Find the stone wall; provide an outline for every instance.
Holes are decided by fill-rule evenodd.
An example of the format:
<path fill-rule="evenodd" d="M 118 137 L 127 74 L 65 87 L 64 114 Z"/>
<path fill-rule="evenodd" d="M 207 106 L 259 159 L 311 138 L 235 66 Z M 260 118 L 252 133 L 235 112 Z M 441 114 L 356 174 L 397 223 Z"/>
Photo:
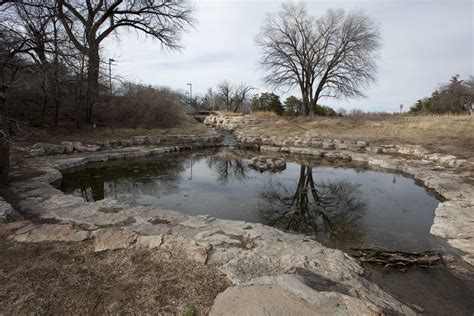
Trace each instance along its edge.
<path fill-rule="evenodd" d="M 78 242 L 91 239 L 96 252 L 130 247 L 165 248 L 173 257 L 173 251 L 181 251 L 198 262 L 215 266 L 225 273 L 234 284 L 240 286 L 267 285 L 278 284 L 301 300 L 310 301 L 324 310 L 330 310 L 336 314 L 366 314 L 397 313 L 414 315 L 413 311 L 364 277 L 364 270 L 357 261 L 339 250 L 326 248 L 319 243 L 302 235 L 286 233 L 277 229 L 260 224 L 218 219 L 208 216 L 189 216 L 178 212 L 163 210 L 153 206 L 140 206 L 107 199 L 95 202 L 86 202 L 82 198 L 65 194 L 50 184 L 62 178 L 62 173 L 86 166 L 92 162 L 135 158 L 191 149 L 193 146 L 175 146 L 162 148 L 130 147 L 103 152 L 83 153 L 76 157 L 61 155 L 45 157 L 31 157 L 25 161 L 23 168 L 40 172 L 38 176 L 24 180 L 13 181 L 8 189 L 19 198 L 18 209 L 44 219 L 54 219 L 58 224 L 28 224 L 13 232 L 11 238 L 18 242 L 32 242 L 59 241 Z M 336 286 L 319 291 L 311 287 L 310 278 L 318 278 Z M 352 304 L 359 306 L 362 310 L 354 311 Z M 103 210 L 113 209 L 114 213 Z"/>
<path fill-rule="evenodd" d="M 229 116 L 223 115 L 211 115 L 206 117 L 203 124 L 217 128 L 221 128 L 227 130 L 232 131 L 236 129 L 241 128 L 245 126 L 258 123 L 262 121 L 261 119 L 248 115 L 233 115 Z"/>
<path fill-rule="evenodd" d="M 189 145 L 205 144 L 213 146 L 219 144 L 222 140 L 222 135 L 216 133 L 209 135 L 170 135 L 164 136 L 160 135 L 154 136 L 138 136 L 127 139 L 119 140 L 113 140 L 98 142 L 94 144 L 83 144 L 80 142 L 65 141 L 60 144 L 40 143 L 36 143 L 30 148 L 24 149 L 27 151 L 33 156 L 44 156 L 64 154 L 88 152 L 94 152 L 138 146 L 151 146 L 172 144 Z"/>
<path fill-rule="evenodd" d="M 225 129 L 232 130 L 235 137 L 242 145 L 249 145 L 264 151 L 300 154 L 321 157 L 329 160 L 340 159 L 367 162 L 370 166 L 404 172 L 435 191 L 448 201 L 439 204 L 435 212 L 434 222 L 431 228 L 431 233 L 447 240 L 452 246 L 466 252 L 462 259 L 474 266 L 474 200 L 474 164 L 464 159 L 460 159 L 455 156 L 431 152 L 419 145 L 400 145 L 372 144 L 363 140 L 356 141 L 350 140 L 324 139 L 307 134 L 296 136 L 271 136 L 256 134 L 248 131 L 247 127 L 259 123 L 244 116 L 235 118 L 235 117 L 210 116 L 206 121 Z"/>
<path fill-rule="evenodd" d="M 39 175 L 25 180 L 17 180 L 10 183 L 9 190 L 18 197 L 18 210 L 34 214 L 40 218 L 58 220 L 59 224 L 30 224 L 14 232 L 13 239 L 19 242 L 35 242 L 52 240 L 69 241 L 93 240 L 96 251 L 129 247 L 167 248 L 172 243 L 171 249 L 179 248 L 194 260 L 215 266 L 225 273 L 234 284 L 244 286 L 263 284 L 278 284 L 304 300 L 312 299 L 323 308 L 334 307 L 337 314 L 357 313 L 347 305 L 348 300 L 359 306 L 371 307 L 357 314 L 403 314 L 414 315 L 413 311 L 364 277 L 364 270 L 357 261 L 339 250 L 326 248 L 316 241 L 301 235 L 291 234 L 260 224 L 218 219 L 207 216 L 190 216 L 177 212 L 163 210 L 152 206 L 137 206 L 113 200 L 86 202 L 82 198 L 64 194 L 50 184 L 62 178 L 62 173 L 86 166 L 90 163 L 159 155 L 169 152 L 193 149 L 195 145 L 159 147 L 140 145 L 129 143 L 119 143 L 123 148 L 113 149 L 113 145 L 97 152 L 84 152 L 74 156 L 62 155 L 43 157 L 30 157 L 21 165 L 22 170 L 33 170 Z M 429 159 L 429 153 L 416 146 L 409 150 L 397 146 L 383 147 L 377 152 L 367 143 L 330 140 L 319 140 L 307 137 L 288 139 L 267 138 L 256 135 L 247 135 L 241 127 L 250 122 L 246 119 L 232 126 L 238 139 L 243 143 L 259 147 L 262 151 L 285 152 L 313 155 L 330 159 L 343 159 L 366 162 L 371 166 L 402 171 L 413 176 L 448 199 L 438 207 L 432 233 L 447 239 L 452 245 L 466 252 L 464 258 L 467 262 L 474 263 L 473 235 L 474 191 L 472 186 L 462 181 L 457 168 L 466 168 L 466 163 L 435 156 Z M 312 275 L 339 285 L 334 289 L 318 291 L 307 285 Z M 114 209 L 114 212 L 104 212 L 104 209 Z"/>

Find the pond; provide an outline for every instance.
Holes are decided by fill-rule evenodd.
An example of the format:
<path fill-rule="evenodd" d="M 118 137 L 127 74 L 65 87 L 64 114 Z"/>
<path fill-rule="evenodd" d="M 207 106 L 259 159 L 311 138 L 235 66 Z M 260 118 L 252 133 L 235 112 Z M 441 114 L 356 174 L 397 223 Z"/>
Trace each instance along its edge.
<path fill-rule="evenodd" d="M 352 248 L 381 248 L 390 250 L 413 251 L 433 250 L 446 252 L 448 248 L 442 241 L 429 233 L 439 197 L 416 183 L 413 179 L 398 173 L 370 169 L 363 163 L 332 162 L 295 156 L 286 157 L 287 161 L 286 169 L 276 172 L 259 172 L 249 167 L 249 159 L 261 153 L 239 150 L 221 149 L 167 155 L 159 158 L 150 158 L 129 162 L 120 161 L 94 166 L 88 169 L 64 175 L 60 188 L 66 193 L 81 196 L 88 201 L 110 198 L 142 205 L 152 205 L 193 215 L 208 215 L 219 218 L 261 223 L 285 230 L 309 235 L 326 245 L 345 250 Z M 380 285 L 404 300 L 420 306 L 427 311 L 463 312 L 467 305 L 471 309 L 472 282 L 460 279 L 443 269 L 424 273 L 409 271 L 400 279 L 398 273 L 382 271 L 371 267 L 373 276 Z M 416 294 L 406 295 L 413 287 L 413 276 L 418 284 Z M 446 294 L 446 285 L 450 290 L 450 294 Z"/>

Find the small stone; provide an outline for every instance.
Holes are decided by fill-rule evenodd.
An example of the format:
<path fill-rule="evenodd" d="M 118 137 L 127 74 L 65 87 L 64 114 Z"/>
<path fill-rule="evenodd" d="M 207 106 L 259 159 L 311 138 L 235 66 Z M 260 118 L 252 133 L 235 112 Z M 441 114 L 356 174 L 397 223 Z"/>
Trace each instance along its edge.
<path fill-rule="evenodd" d="M 335 149 L 335 144 L 333 142 L 325 141 L 322 144 L 322 148 L 324 149 L 328 149 L 330 150 Z"/>
<path fill-rule="evenodd" d="M 64 147 L 64 153 L 72 153 L 74 150 L 74 144 L 72 142 L 68 141 L 64 141 L 60 144 Z"/>

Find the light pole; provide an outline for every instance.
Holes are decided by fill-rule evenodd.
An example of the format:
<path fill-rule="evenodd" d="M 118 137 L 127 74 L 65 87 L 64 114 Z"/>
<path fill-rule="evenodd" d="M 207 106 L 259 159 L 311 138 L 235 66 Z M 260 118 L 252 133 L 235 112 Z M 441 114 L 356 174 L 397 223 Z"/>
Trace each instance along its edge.
<path fill-rule="evenodd" d="M 191 104 L 192 100 L 192 83 L 187 83 L 187 84 L 189 87 L 189 106 L 193 105 Z"/>
<path fill-rule="evenodd" d="M 112 93 L 112 83 L 111 70 L 111 66 L 112 62 L 113 62 L 117 61 L 111 58 L 109 58 L 109 87 L 111 95 Z"/>

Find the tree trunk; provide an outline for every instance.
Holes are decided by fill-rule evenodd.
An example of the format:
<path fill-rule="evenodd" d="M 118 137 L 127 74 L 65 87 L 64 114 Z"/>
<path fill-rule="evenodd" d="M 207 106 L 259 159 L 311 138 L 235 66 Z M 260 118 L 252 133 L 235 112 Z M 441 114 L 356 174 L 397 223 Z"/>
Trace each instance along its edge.
<path fill-rule="evenodd" d="M 303 101 L 303 115 L 306 117 L 310 115 L 310 107 L 311 105 L 309 99 L 307 95 L 303 94 L 302 103 Z"/>
<path fill-rule="evenodd" d="M 6 133 L 1 132 L 0 135 L 0 182 L 6 182 L 8 178 L 9 168 L 9 144 Z"/>
<path fill-rule="evenodd" d="M 89 49 L 88 59 L 87 80 L 87 85 L 86 108 L 86 119 L 87 123 L 93 123 L 92 112 L 93 114 L 93 106 L 97 103 L 99 94 L 99 73 L 100 61 L 98 45 Z"/>
<path fill-rule="evenodd" d="M 57 20 L 54 20 L 53 26 L 54 30 L 54 70 L 53 75 L 54 73 L 53 83 L 54 87 L 53 91 L 54 95 L 55 119 L 55 124 L 56 126 L 59 122 L 60 99 L 60 94 L 59 71 L 59 50 L 58 39 Z"/>
<path fill-rule="evenodd" d="M 55 113 L 55 124 L 56 126 L 59 122 L 59 118 L 60 102 L 60 90 L 59 83 L 57 80 L 57 75 L 56 73 L 55 78 L 56 79 L 54 85 L 55 85 L 54 90 L 54 95 Z"/>
<path fill-rule="evenodd" d="M 4 111 L 3 115 L 0 113 L 0 182 L 6 182 L 8 178 L 9 168 L 9 153 L 8 130 L 9 125 L 7 117 L 7 109 L 5 91 L 3 83 L 2 82 L 0 92 L 0 103 L 2 106 Z"/>
<path fill-rule="evenodd" d="M 42 88 L 43 96 L 43 104 L 42 113 L 42 117 L 43 119 L 46 113 L 48 102 L 48 98 L 47 93 L 48 95 L 46 84 L 48 73 L 44 74 L 43 72 L 43 80 L 41 88 Z"/>

